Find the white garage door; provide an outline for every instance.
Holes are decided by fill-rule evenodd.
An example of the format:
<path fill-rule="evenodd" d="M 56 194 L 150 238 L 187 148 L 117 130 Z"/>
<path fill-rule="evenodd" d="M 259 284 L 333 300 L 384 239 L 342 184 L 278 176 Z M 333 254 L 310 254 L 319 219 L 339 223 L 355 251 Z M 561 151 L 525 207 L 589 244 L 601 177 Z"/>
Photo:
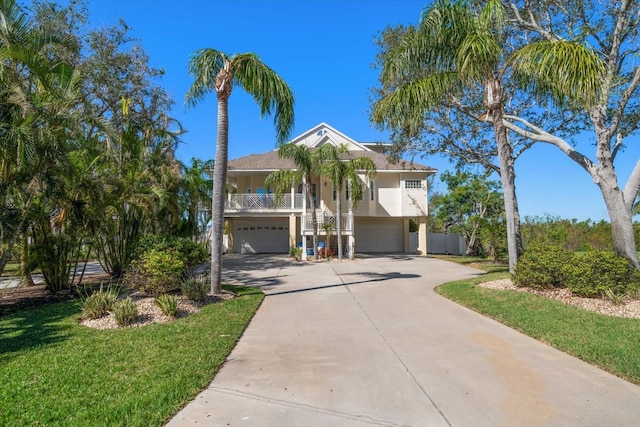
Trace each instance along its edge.
<path fill-rule="evenodd" d="M 288 219 L 253 219 L 251 220 L 235 220 L 234 225 L 233 248 L 234 253 L 289 253 L 289 240 Z"/>
<path fill-rule="evenodd" d="M 355 250 L 362 253 L 373 252 L 404 252 L 402 219 L 355 219 Z"/>

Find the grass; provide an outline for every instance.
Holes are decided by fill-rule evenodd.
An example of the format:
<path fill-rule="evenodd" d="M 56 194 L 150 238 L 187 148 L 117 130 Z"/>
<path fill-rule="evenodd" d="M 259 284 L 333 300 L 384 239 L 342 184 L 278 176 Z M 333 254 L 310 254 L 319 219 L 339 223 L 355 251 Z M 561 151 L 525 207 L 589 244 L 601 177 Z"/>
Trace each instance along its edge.
<path fill-rule="evenodd" d="M 437 293 L 534 338 L 636 384 L 640 384 L 640 353 L 637 346 L 640 341 L 640 319 L 633 319 L 608 316 L 570 306 L 558 301 L 523 292 L 509 290 L 505 291 L 487 289 L 475 285 L 479 283 L 509 277 L 507 272 L 489 274 L 475 279 L 447 283 L 436 288 Z"/>
<path fill-rule="evenodd" d="M 471 267 L 481 269 L 488 273 L 497 273 L 504 272 L 509 273 L 508 265 L 501 263 L 497 263 L 483 257 L 466 256 L 444 255 L 435 255 L 436 258 L 461 264 Z"/>
<path fill-rule="evenodd" d="M 206 306 L 200 312 L 170 323 L 112 330 L 95 330 L 77 324 L 81 311 L 79 302 L 74 301 L 56 304 L 22 312 L 0 319 L 0 425 L 94 426 L 115 425 L 138 426 L 160 426 L 208 384 L 239 338 L 263 299 L 262 291 L 251 288 L 225 287 L 239 294 L 237 298 Z"/>
<path fill-rule="evenodd" d="M 3 277 L 18 276 L 20 275 L 20 263 L 18 262 L 13 262 L 11 261 L 6 264 L 1 276 Z"/>

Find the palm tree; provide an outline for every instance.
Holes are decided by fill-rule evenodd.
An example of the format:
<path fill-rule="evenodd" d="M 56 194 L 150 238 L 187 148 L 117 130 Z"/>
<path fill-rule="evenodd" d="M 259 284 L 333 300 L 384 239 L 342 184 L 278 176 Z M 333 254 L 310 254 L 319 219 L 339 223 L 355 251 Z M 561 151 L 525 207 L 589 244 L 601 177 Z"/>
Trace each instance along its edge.
<path fill-rule="evenodd" d="M 209 220 L 208 208 L 204 214 L 202 206 L 211 206 L 211 195 L 212 181 L 208 173 L 213 167 L 213 160 L 204 161 L 197 158 L 192 158 L 190 166 L 182 165 L 182 175 L 179 193 L 180 205 L 180 209 L 182 213 L 182 220 L 180 227 L 181 234 L 199 242 L 205 234 L 204 228 Z"/>
<path fill-rule="evenodd" d="M 383 80 L 403 82 L 373 106 L 372 118 L 375 122 L 397 128 L 418 127 L 425 114 L 446 106 L 455 108 L 474 118 L 491 123 L 496 141 L 504 197 L 510 272 L 513 272 L 522 248 L 516 194 L 513 150 L 503 121 L 505 96 L 503 80 L 510 76 L 517 85 L 531 91 L 533 96 L 544 102 L 550 99 L 558 104 L 569 103 L 589 105 L 597 101 L 603 68 L 602 63 L 591 49 L 578 43 L 564 40 L 546 40 L 528 43 L 513 51 L 506 49 L 506 11 L 500 0 L 488 0 L 480 11 L 473 10 L 467 1 L 451 0 L 438 0 L 424 12 L 418 29 L 409 32 L 397 54 L 383 65 Z M 461 105 L 464 95 L 478 86 L 483 88 L 486 114 L 472 114 L 468 105 Z M 414 72 L 407 74 L 408 69 Z"/>
<path fill-rule="evenodd" d="M 22 275 L 25 282 L 30 284 L 29 251 L 27 234 L 35 204 L 42 201 L 42 195 L 47 186 L 56 180 L 56 173 L 51 171 L 68 166 L 68 143 L 77 124 L 79 97 L 79 74 L 52 52 L 60 48 L 67 48 L 65 37 L 57 38 L 57 34 L 43 32 L 34 24 L 13 0 L 1 0 L 0 6 L 0 203 L 3 211 L 11 213 L 10 222 L 4 218 L 0 219 L 0 232 L 2 252 L 0 259 L 0 271 L 2 271 L 18 237 L 22 237 Z"/>
<path fill-rule="evenodd" d="M 291 184 L 302 183 L 302 193 L 309 199 L 311 214 L 313 236 L 314 260 L 318 259 L 317 246 L 318 248 L 318 224 L 316 211 L 315 200 L 310 194 L 308 187 L 312 177 L 318 174 L 319 168 L 326 159 L 328 145 L 324 145 L 314 150 L 310 150 L 307 146 L 290 143 L 281 146 L 278 151 L 279 157 L 291 159 L 295 166 L 295 170 L 281 170 L 273 172 L 266 177 L 264 187 L 274 187 L 278 196 L 291 188 Z"/>
<path fill-rule="evenodd" d="M 187 104 L 192 107 L 201 101 L 212 90 L 216 92 L 218 106 L 217 123 L 217 140 L 213 182 L 212 209 L 211 276 L 211 292 L 215 294 L 220 293 L 222 265 L 222 238 L 224 223 L 224 202 L 228 156 L 228 103 L 234 85 L 238 85 L 254 97 L 261 110 L 261 116 L 274 114 L 277 142 L 280 144 L 286 141 L 294 126 L 294 99 L 292 91 L 282 78 L 260 60 L 258 56 L 252 53 L 235 54 L 231 56 L 208 47 L 194 52 L 189 61 L 189 71 L 195 80 L 185 97 Z"/>
<path fill-rule="evenodd" d="M 358 175 L 362 174 L 366 177 L 371 178 L 375 173 L 376 167 L 373 161 L 367 157 L 352 157 L 346 145 L 342 145 L 338 147 L 328 144 L 322 146 L 326 148 L 326 160 L 320 168 L 321 173 L 329 178 L 336 190 L 336 234 L 338 249 L 338 259 L 342 261 L 342 235 L 341 212 L 341 190 L 345 183 L 350 191 L 349 198 L 350 199 L 353 209 L 362 198 L 363 186 L 363 182 Z"/>

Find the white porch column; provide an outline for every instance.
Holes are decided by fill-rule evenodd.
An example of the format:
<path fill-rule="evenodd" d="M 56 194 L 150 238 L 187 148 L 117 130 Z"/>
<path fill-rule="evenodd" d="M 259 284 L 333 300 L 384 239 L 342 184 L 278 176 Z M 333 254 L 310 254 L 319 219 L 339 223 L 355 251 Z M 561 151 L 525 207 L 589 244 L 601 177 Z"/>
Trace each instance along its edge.
<path fill-rule="evenodd" d="M 403 251 L 406 253 L 410 252 L 410 219 L 404 217 L 403 222 Z"/>
<path fill-rule="evenodd" d="M 235 230 L 233 218 L 228 218 L 230 219 L 227 219 L 228 238 L 227 243 L 227 253 L 233 253 L 234 231 Z"/>
<path fill-rule="evenodd" d="M 355 235 L 352 234 L 348 236 L 348 243 L 347 241 L 348 247 L 348 252 L 347 254 L 350 259 L 353 259 L 355 256 Z"/>
<path fill-rule="evenodd" d="M 424 216 L 419 217 L 418 241 L 418 254 L 422 256 L 427 256 L 427 242 L 426 221 L 426 217 Z"/>
<path fill-rule="evenodd" d="M 347 244 L 347 254 L 348 258 L 352 259 L 354 258 L 355 244 L 355 222 L 353 212 L 352 205 L 353 204 L 349 203 L 347 221 L 350 230 L 350 234 L 348 235 Z"/>

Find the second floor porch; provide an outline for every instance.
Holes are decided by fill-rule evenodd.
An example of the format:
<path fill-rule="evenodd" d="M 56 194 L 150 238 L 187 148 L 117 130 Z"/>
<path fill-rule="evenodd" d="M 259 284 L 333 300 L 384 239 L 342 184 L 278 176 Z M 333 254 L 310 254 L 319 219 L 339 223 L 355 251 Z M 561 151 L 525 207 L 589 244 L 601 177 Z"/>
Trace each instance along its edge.
<path fill-rule="evenodd" d="M 256 213 L 263 212 L 293 212 L 297 213 L 303 211 L 303 195 L 298 193 L 294 194 L 286 194 L 278 195 L 271 193 L 245 194 L 233 194 L 229 193 L 225 201 L 225 213 L 241 213 L 252 212 Z"/>

